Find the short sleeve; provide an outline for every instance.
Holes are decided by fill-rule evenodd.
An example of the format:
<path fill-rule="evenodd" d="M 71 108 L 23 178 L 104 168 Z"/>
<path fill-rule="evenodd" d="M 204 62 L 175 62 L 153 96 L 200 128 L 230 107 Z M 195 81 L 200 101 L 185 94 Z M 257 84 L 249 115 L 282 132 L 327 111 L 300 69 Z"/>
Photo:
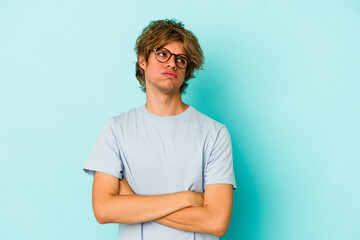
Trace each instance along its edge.
<path fill-rule="evenodd" d="M 210 184 L 224 183 L 225 184 L 232 184 L 235 191 L 236 187 L 236 183 L 233 167 L 233 158 L 231 141 L 230 134 L 225 126 L 219 130 L 213 147 L 211 151 L 210 156 L 206 164 L 205 173 L 205 185 Z"/>
<path fill-rule="evenodd" d="M 97 139 L 83 168 L 86 173 L 94 177 L 95 171 L 107 173 L 120 179 L 122 179 L 123 164 L 120 157 L 120 153 L 116 136 L 116 131 L 115 120 L 113 116 L 106 123 Z"/>

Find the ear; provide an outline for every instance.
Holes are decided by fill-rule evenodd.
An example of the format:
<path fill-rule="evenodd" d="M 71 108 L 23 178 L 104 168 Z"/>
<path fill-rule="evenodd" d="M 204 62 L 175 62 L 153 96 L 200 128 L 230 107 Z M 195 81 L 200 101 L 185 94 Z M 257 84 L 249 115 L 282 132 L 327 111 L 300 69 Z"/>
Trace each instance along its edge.
<path fill-rule="evenodd" d="M 144 71 L 146 68 L 147 64 L 145 59 L 143 55 L 139 55 L 138 60 L 138 61 L 140 68 L 142 68 Z"/>

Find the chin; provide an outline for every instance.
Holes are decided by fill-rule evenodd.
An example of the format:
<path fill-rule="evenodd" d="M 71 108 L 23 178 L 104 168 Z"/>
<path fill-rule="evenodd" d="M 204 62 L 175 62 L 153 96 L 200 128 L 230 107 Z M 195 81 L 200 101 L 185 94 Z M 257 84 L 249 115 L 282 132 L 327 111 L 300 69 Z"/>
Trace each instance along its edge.
<path fill-rule="evenodd" d="M 159 90 L 161 93 L 168 94 L 175 94 L 176 92 L 180 92 L 180 88 L 159 88 Z"/>

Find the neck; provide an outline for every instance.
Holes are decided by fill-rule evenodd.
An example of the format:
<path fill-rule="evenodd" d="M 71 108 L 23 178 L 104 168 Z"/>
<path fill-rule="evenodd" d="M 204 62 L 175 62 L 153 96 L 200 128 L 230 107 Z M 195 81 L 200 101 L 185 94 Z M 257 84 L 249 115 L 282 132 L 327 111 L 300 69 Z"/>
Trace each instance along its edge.
<path fill-rule="evenodd" d="M 158 94 L 147 92 L 146 95 L 146 102 L 145 106 L 150 113 L 160 116 L 170 116 L 177 115 L 185 111 L 188 107 L 188 105 L 182 102 L 180 91 L 177 93 L 172 95 L 168 95 L 157 93 Z"/>

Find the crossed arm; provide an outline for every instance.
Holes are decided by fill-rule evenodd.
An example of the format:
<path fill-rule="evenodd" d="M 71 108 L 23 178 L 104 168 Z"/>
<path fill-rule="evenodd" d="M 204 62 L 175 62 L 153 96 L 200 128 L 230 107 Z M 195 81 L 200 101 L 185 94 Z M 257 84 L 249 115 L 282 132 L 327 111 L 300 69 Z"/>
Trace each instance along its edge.
<path fill-rule="evenodd" d="M 96 172 L 93 185 L 93 207 L 95 216 L 99 223 L 136 223 L 150 221 L 152 220 L 167 226 L 186 231 L 206 233 L 220 237 L 226 233 L 230 222 L 233 197 L 233 190 L 231 184 L 210 184 L 206 186 L 204 194 L 189 191 L 160 195 L 136 195 L 127 183 L 125 179 L 119 181 L 117 178 L 106 173 Z"/>

